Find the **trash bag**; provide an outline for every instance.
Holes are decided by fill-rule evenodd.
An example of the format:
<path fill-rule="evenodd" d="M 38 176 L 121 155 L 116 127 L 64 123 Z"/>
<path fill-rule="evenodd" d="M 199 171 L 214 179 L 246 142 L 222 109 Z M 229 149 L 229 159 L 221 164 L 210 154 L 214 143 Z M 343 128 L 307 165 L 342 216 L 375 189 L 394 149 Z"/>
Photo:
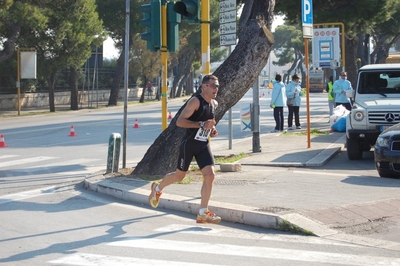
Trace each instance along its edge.
<path fill-rule="evenodd" d="M 332 130 L 339 132 L 345 132 L 346 130 L 346 121 L 347 115 L 343 117 L 342 117 L 334 123 L 333 124 L 331 128 L 332 128 Z"/>
<path fill-rule="evenodd" d="M 333 113 L 330 117 L 330 126 L 331 128 L 333 124 L 340 120 L 340 118 L 347 116 L 350 112 L 350 111 L 346 109 L 343 105 L 338 105 L 333 109 Z"/>

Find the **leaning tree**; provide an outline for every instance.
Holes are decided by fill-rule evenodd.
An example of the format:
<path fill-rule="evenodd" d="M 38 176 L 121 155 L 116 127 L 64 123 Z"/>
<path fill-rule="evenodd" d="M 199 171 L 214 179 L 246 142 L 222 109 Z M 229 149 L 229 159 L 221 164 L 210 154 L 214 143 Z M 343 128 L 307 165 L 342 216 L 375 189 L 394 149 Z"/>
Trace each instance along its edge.
<path fill-rule="evenodd" d="M 219 78 L 220 85 L 217 98 L 219 106 L 216 112 L 216 121 L 218 122 L 229 109 L 239 101 L 254 83 L 262 69 L 266 64 L 273 45 L 274 39 L 270 31 L 273 18 L 273 12 L 275 4 L 275 0 L 247 0 L 244 5 L 238 25 L 239 29 L 237 35 L 239 40 L 235 48 L 230 55 L 213 74 Z M 135 168 L 132 175 L 162 175 L 167 172 L 175 170 L 179 147 L 180 142 L 186 130 L 176 126 L 176 120 L 185 105 L 184 104 L 170 123 L 167 129 L 164 130 L 149 148 L 142 159 Z"/>

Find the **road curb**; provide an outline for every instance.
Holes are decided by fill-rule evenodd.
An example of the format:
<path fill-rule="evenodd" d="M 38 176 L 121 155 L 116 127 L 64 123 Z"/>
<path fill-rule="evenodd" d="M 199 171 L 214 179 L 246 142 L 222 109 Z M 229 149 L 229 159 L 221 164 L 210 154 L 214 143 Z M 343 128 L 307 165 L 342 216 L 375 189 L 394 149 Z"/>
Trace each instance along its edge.
<path fill-rule="evenodd" d="M 216 202 L 214 201 L 209 204 L 211 209 L 219 215 L 223 221 L 248 225 L 268 229 L 272 229 L 276 230 L 285 229 L 283 225 L 294 228 L 295 226 L 298 231 L 305 230 L 311 232 L 316 236 L 322 237 L 331 236 L 338 233 L 338 232 L 329 228 L 298 213 L 291 213 L 280 215 L 266 212 L 258 211 L 256 207 L 252 207 L 236 204 Z M 138 204 L 148 205 L 148 197 L 149 191 L 148 189 L 129 187 L 127 185 L 112 181 L 102 176 L 97 175 L 85 178 L 84 183 L 85 187 L 93 191 L 117 198 L 126 201 L 132 202 Z M 197 214 L 200 203 L 200 198 L 195 199 L 187 197 L 163 193 L 163 195 L 158 208 L 179 211 L 195 215 Z M 143 183 L 143 185 L 149 185 L 148 181 L 137 181 Z"/>

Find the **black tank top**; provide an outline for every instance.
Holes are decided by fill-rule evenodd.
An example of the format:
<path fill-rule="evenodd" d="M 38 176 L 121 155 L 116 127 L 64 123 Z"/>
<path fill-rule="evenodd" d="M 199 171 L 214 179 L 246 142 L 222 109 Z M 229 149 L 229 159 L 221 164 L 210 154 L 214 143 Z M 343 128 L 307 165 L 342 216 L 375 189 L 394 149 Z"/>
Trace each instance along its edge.
<path fill-rule="evenodd" d="M 188 119 L 192 121 L 204 121 L 215 118 L 215 107 L 212 99 L 210 104 L 200 95 L 196 95 L 195 97 L 199 98 L 200 104 L 198 110 L 195 111 Z M 186 137 L 194 137 L 199 129 L 197 128 L 188 128 L 186 132 Z"/>

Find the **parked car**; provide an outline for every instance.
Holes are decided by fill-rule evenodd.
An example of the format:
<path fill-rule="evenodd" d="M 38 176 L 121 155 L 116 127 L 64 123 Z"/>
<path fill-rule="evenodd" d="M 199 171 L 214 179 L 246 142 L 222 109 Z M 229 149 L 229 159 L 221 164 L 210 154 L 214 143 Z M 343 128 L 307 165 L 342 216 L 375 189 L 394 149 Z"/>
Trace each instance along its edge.
<path fill-rule="evenodd" d="M 374 152 L 374 156 L 375 166 L 378 172 L 379 176 L 384 177 L 400 177 L 400 123 L 399 123 L 384 130 L 378 137 L 376 141 Z"/>

